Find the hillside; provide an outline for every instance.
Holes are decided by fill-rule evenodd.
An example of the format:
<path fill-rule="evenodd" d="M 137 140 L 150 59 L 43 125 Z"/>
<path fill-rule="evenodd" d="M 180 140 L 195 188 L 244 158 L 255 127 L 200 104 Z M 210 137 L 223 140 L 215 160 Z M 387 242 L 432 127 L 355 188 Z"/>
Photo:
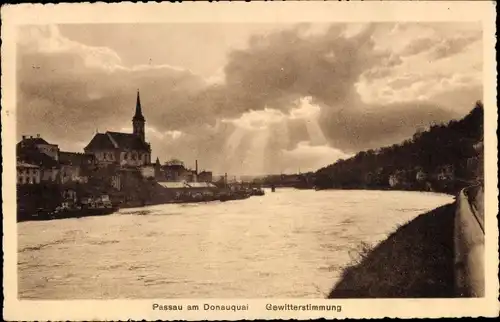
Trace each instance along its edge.
<path fill-rule="evenodd" d="M 421 190 L 454 193 L 463 187 L 478 181 L 482 181 L 482 151 L 484 110 L 481 102 L 477 102 L 471 112 L 462 119 L 457 121 L 453 120 L 446 124 L 433 125 L 426 131 L 417 132 L 412 138 L 401 143 L 379 149 L 359 152 L 352 158 L 338 161 L 317 171 L 315 185 L 320 189 L 382 189 Z"/>

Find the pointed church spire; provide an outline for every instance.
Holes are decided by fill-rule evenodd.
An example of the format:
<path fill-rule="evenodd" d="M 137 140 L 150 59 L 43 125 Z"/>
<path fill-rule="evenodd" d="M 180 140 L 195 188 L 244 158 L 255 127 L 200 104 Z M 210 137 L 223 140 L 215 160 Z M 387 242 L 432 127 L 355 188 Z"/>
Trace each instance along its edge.
<path fill-rule="evenodd" d="M 135 114 L 132 120 L 133 130 L 133 134 L 134 134 L 140 137 L 143 142 L 145 142 L 145 119 L 142 113 L 142 110 L 140 100 L 139 90 L 138 89 L 137 94 L 136 109 Z"/>
<path fill-rule="evenodd" d="M 145 120 L 143 115 L 142 113 L 142 109 L 140 99 L 139 89 L 138 91 L 137 89 L 136 112 L 135 110 L 134 120 L 138 120 L 143 121 Z"/>

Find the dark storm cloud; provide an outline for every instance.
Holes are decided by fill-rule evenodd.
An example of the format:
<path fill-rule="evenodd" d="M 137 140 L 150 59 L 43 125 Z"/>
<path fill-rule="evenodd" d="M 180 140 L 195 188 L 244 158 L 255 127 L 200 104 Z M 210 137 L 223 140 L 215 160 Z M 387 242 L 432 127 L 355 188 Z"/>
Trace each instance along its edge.
<path fill-rule="evenodd" d="M 29 44 L 19 46 L 20 63 L 18 72 L 20 93 L 20 110 L 25 117 L 20 120 L 20 130 L 26 130 L 46 120 L 54 131 L 71 136 L 79 136 L 89 128 L 125 125 L 133 108 L 136 87 L 141 89 L 144 108 L 150 124 L 159 130 L 179 129 L 188 125 L 214 122 L 217 117 L 237 117 L 243 112 L 262 109 L 267 105 L 279 109 L 287 109 L 295 98 L 308 95 L 325 102 L 334 104 L 340 102 L 354 90 L 353 84 L 365 69 L 383 60 L 384 56 L 373 51 L 373 42 L 370 37 L 373 30 L 372 25 L 351 39 L 342 36 L 343 26 L 335 25 L 323 34 L 304 36 L 305 26 L 264 36 L 252 38 L 247 49 L 232 52 L 225 70 L 226 84 L 216 85 L 206 85 L 200 77 L 191 73 L 170 68 L 116 69 L 106 70 L 107 66 L 89 66 L 89 59 L 97 57 L 106 62 L 117 58 L 105 51 L 78 47 L 73 50 L 44 52 L 38 51 Z M 49 111 L 44 108 L 23 108 L 32 101 L 43 101 L 50 105 Z M 44 30 L 40 36 L 49 37 L 48 33 Z M 65 120 L 58 123 L 51 120 Z"/>
<path fill-rule="evenodd" d="M 107 71 L 86 66 L 82 57 L 72 53 L 59 54 L 55 53 L 32 53 L 24 55 L 20 47 L 20 60 L 18 72 L 19 86 L 19 122 L 20 131 L 27 131 L 31 128 L 49 127 L 52 132 L 76 138 L 87 135 L 90 130 L 127 126 L 131 118 L 135 104 L 136 91 L 140 88 L 145 112 L 148 116 L 148 123 L 161 129 L 163 123 L 174 127 L 178 124 L 181 126 L 196 119 L 201 114 L 190 103 L 191 97 L 198 97 L 199 90 L 205 87 L 201 78 L 186 71 L 179 71 L 167 67 L 132 70 L 119 70 Z M 45 102 L 44 106 L 37 106 L 36 102 Z"/>
<path fill-rule="evenodd" d="M 481 40 L 481 34 L 480 33 L 470 36 L 459 36 L 449 39 L 445 39 L 441 40 L 438 44 L 431 49 L 429 56 L 432 59 L 440 59 L 448 57 L 456 54 L 462 52 L 463 49 L 477 41 Z"/>
<path fill-rule="evenodd" d="M 359 77 L 364 71 L 379 63 L 389 62 L 391 58 L 390 54 L 375 51 L 371 36 L 374 30 L 374 26 L 367 26 L 358 34 L 347 39 L 342 33 L 344 27 L 339 25 L 334 25 L 321 35 L 304 35 L 305 26 L 251 39 L 249 48 L 231 53 L 229 61 L 225 69 L 227 85 L 231 90 L 240 93 L 241 97 L 251 98 L 253 105 L 247 107 L 260 109 L 266 104 L 278 109 L 288 109 L 291 100 L 305 96 L 311 96 L 328 104 L 333 105 L 343 101 L 346 97 L 350 96 Z"/>
<path fill-rule="evenodd" d="M 420 103 L 416 102 L 410 103 L 395 103 L 382 106 L 373 106 L 363 109 L 358 108 L 354 109 L 345 109 L 339 112 L 332 113 L 326 112 L 321 119 L 321 123 L 325 133 L 330 139 L 331 144 L 337 148 L 349 153 L 367 149 L 380 147 L 402 141 L 410 137 L 414 134 L 416 129 L 423 128 L 433 123 L 446 122 L 453 118 L 460 116 L 459 114 L 442 109 L 434 104 L 424 102 Z"/>
<path fill-rule="evenodd" d="M 434 121 L 448 120 L 455 116 L 430 103 L 409 103 L 367 108 L 367 114 L 355 86 L 362 75 L 369 79 L 387 76 L 393 67 L 402 63 L 401 57 L 393 53 L 376 49 L 373 37 L 378 25 L 372 24 L 362 27 L 360 32 L 352 36 L 345 36 L 345 25 L 335 24 L 322 33 L 311 33 L 306 24 L 283 31 L 251 37 L 247 48 L 230 52 L 224 69 L 225 83 L 210 84 L 203 78 L 189 71 L 166 66 L 143 66 L 139 68 L 122 68 L 119 55 L 104 48 L 92 48 L 74 43 L 56 34 L 60 48 L 47 50 L 24 42 L 19 45 L 18 79 L 19 83 L 18 106 L 20 132 L 32 132 L 34 128 L 51 133 L 53 137 L 64 136 L 67 140 L 84 141 L 89 140 L 94 130 L 119 129 L 129 126 L 135 104 L 136 89 L 140 88 L 142 104 L 148 124 L 161 134 L 151 138 L 153 148 L 160 154 L 170 154 L 174 149 L 178 156 L 192 159 L 201 153 L 228 163 L 220 153 L 224 143 L 234 127 L 205 128 L 207 124 L 213 126 L 221 119 L 236 118 L 251 110 L 262 110 L 267 107 L 287 112 L 298 97 L 312 96 L 312 102 L 321 106 L 321 126 L 331 146 L 350 151 L 392 143 L 413 133 L 416 126 Z M 307 129 L 299 123 L 292 124 L 287 149 L 291 150 L 302 140 L 307 138 Z M 162 137 L 162 132 L 178 129 L 188 134 L 170 142 Z M 459 50 L 466 42 L 446 42 L 447 53 Z M 243 138 L 240 147 L 248 147 L 248 138 Z M 55 36 L 45 32 L 37 37 Z M 421 48 L 424 44 L 420 41 L 413 48 Z"/>
<path fill-rule="evenodd" d="M 397 55 L 375 50 L 372 35 L 377 25 L 369 25 L 354 37 L 347 38 L 342 35 L 342 26 L 333 26 L 325 34 L 302 37 L 300 28 L 253 39 L 250 48 L 244 51 L 233 52 L 225 71 L 228 87 L 252 99 L 242 101 L 254 103 L 247 108 L 261 108 L 265 105 L 280 109 L 286 109 L 291 103 L 283 98 L 311 96 L 314 102 L 320 105 L 322 110 L 320 123 L 325 134 L 333 146 L 350 152 L 394 142 L 411 135 L 418 126 L 432 122 L 446 121 L 456 116 L 430 103 L 413 103 L 384 106 L 370 106 L 367 113 L 354 87 L 361 74 L 370 77 L 381 77 L 380 73 L 400 64 L 401 60 Z M 291 144 L 295 146 L 305 132 L 298 123 L 290 132 Z"/>
<path fill-rule="evenodd" d="M 436 60 L 452 56 L 461 52 L 468 46 L 478 41 L 480 41 L 482 36 L 481 32 L 475 32 L 471 34 L 457 35 L 452 38 L 444 39 L 436 36 L 432 37 L 422 37 L 410 42 L 401 52 L 401 55 L 408 56 L 417 55 L 421 53 L 427 53 L 429 59 Z"/>
<path fill-rule="evenodd" d="M 314 102 L 321 105 L 321 116 L 320 123 L 324 133 L 332 146 L 350 152 L 396 142 L 413 134 L 416 128 L 435 122 L 447 121 L 457 115 L 429 102 L 390 104 L 383 106 L 364 106 L 354 86 L 361 75 L 378 78 L 382 76 L 381 71 L 387 71 L 392 67 L 401 64 L 400 57 L 390 53 L 375 50 L 372 34 L 376 29 L 376 25 L 369 25 L 353 38 L 345 38 L 341 33 L 342 27 L 334 26 L 325 33 L 320 35 L 301 37 L 301 28 L 286 31 L 255 39 L 251 42 L 252 46 L 247 50 L 233 53 L 226 69 L 228 86 L 244 93 L 260 104 L 252 107 L 257 108 L 267 104 L 275 108 L 286 108 L 286 104 L 280 104 L 280 100 L 287 97 L 311 96 Z M 299 142 L 305 131 L 297 124 L 290 132 L 293 144 Z"/>
<path fill-rule="evenodd" d="M 436 40 L 430 37 L 422 37 L 424 38 L 419 38 L 411 42 L 403 49 L 402 54 L 406 56 L 416 55 L 429 50 L 433 45 L 435 45 Z"/>

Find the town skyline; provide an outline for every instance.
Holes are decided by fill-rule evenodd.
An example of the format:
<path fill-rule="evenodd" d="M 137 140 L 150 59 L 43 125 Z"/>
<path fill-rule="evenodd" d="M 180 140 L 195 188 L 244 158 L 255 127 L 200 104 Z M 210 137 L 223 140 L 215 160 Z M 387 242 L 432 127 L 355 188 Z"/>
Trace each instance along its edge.
<path fill-rule="evenodd" d="M 146 137 L 152 147 L 151 160 L 179 158 L 189 166 L 197 159 L 203 168 L 211 169 L 218 174 L 257 175 L 314 171 L 341 158 L 347 158 L 359 151 L 399 143 L 430 124 L 457 119 L 468 113 L 472 103 L 482 98 L 482 37 L 480 25 L 471 23 L 398 24 L 382 23 L 365 25 L 347 24 L 323 25 L 239 25 L 229 28 L 224 24 L 174 25 L 66 25 L 23 28 L 21 40 L 18 44 L 18 136 L 39 134 L 68 151 L 81 152 L 96 131 L 130 132 L 136 92 L 140 88 L 144 115 L 146 119 Z M 201 34 L 205 40 L 206 45 L 200 43 Z M 199 52 L 207 53 L 199 60 Z M 152 40 L 160 37 L 161 44 Z"/>

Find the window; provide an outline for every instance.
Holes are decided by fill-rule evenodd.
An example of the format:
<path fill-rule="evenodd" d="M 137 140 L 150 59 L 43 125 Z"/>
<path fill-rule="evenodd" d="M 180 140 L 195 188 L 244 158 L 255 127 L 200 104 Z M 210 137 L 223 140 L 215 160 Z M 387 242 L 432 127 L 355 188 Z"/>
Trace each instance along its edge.
<path fill-rule="evenodd" d="M 128 154 L 126 151 L 124 154 L 124 160 L 127 160 L 128 158 Z"/>

